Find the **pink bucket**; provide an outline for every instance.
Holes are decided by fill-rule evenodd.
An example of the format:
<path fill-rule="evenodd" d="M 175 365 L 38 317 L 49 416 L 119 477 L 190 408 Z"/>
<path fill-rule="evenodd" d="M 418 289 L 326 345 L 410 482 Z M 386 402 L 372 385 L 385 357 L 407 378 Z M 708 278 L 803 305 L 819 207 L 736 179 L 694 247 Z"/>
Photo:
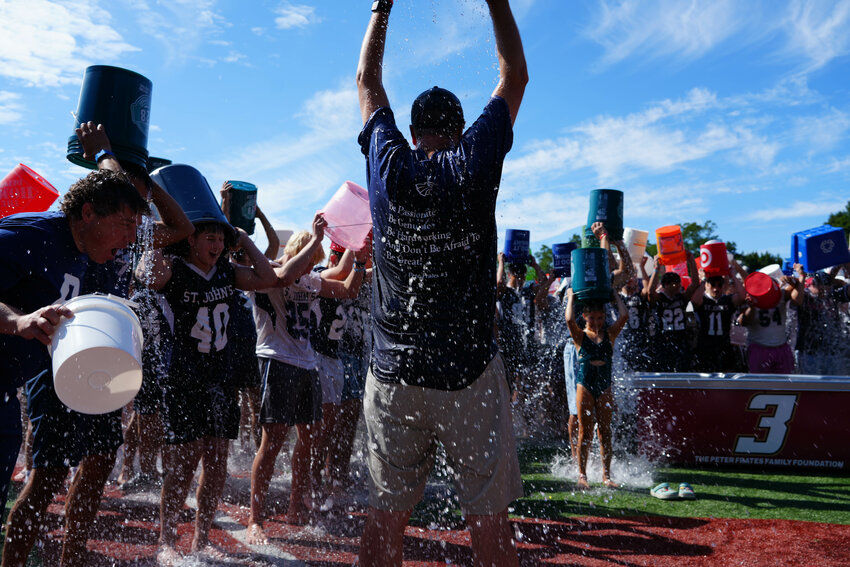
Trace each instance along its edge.
<path fill-rule="evenodd" d="M 18 164 L 0 183 L 0 218 L 16 213 L 29 212 L 42 212 L 47 210 L 59 196 L 58 191 L 39 174 L 24 164 Z"/>
<path fill-rule="evenodd" d="M 372 226 L 371 214 L 369 204 L 368 192 L 363 187 L 346 180 L 321 211 L 328 223 L 325 232 L 331 240 L 349 249 L 357 251 L 363 248 Z"/>

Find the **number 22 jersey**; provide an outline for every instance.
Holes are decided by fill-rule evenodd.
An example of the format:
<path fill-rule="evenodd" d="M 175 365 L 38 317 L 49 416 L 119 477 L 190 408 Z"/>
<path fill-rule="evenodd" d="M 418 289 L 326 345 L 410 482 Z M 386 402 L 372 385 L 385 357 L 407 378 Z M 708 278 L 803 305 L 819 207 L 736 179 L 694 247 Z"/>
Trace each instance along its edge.
<path fill-rule="evenodd" d="M 259 290 L 253 294 L 254 304 L 254 317 L 258 335 L 256 352 L 257 356 L 273 359 L 303 369 L 315 369 L 317 364 L 316 353 L 310 341 L 311 307 L 322 287 L 321 277 L 314 271 L 301 277 L 288 287 Z"/>

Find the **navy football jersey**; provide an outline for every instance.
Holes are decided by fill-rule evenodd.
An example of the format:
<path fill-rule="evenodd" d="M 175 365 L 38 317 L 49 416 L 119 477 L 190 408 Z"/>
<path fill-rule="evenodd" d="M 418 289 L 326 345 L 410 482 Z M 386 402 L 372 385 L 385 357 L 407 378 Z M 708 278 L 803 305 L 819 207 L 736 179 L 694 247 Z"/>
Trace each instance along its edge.
<path fill-rule="evenodd" d="M 695 308 L 700 323 L 699 334 L 699 348 L 727 348 L 730 344 L 730 330 L 732 323 L 732 319 L 736 309 L 732 301 L 732 295 L 723 295 L 716 300 L 706 294 L 701 305 Z"/>
<path fill-rule="evenodd" d="M 52 304 L 60 304 L 80 294 L 89 262 L 88 256 L 77 249 L 66 216 L 58 212 L 17 214 L 0 219 L 0 301 L 28 313 Z M 3 388 L 20 387 L 27 380 L 50 366 L 50 358 L 44 345 L 36 340 L 27 340 L 20 337 L 0 334 L 0 384 Z"/>
<path fill-rule="evenodd" d="M 684 333 L 687 328 L 686 308 L 688 303 L 685 299 L 684 294 L 680 293 L 669 299 L 664 293 L 659 292 L 656 301 L 656 312 L 659 319 L 660 331 L 662 334 L 675 333 Z"/>
<path fill-rule="evenodd" d="M 218 382 L 225 381 L 230 373 L 230 349 L 229 325 L 232 314 L 238 307 L 240 292 L 235 286 L 235 272 L 229 261 L 222 258 L 213 268 L 209 274 L 203 274 L 198 268 L 175 256 L 172 263 L 172 276 L 161 291 L 171 308 L 174 319 L 172 371 L 168 376 L 179 381 L 212 380 Z"/>
<path fill-rule="evenodd" d="M 333 358 L 339 358 L 339 348 L 347 317 L 346 312 L 340 300 L 331 298 L 317 297 L 311 307 L 311 343 L 317 353 Z M 326 267 L 316 267 L 313 272 L 321 273 Z"/>

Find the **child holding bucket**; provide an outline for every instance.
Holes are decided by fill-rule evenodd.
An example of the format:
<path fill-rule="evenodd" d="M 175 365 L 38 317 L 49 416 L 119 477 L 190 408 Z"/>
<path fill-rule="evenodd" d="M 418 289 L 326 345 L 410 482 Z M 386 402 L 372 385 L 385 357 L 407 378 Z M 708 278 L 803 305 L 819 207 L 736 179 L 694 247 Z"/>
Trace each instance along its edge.
<path fill-rule="evenodd" d="M 173 565 L 180 559 L 175 547 L 177 536 L 176 524 L 199 460 L 203 466 L 197 493 L 198 504 L 192 550 L 221 555 L 208 541 L 208 534 L 226 481 L 229 440 L 238 437 L 239 405 L 234 385 L 227 380 L 231 375 L 232 342 L 228 337 L 230 313 L 238 308 L 239 290 L 251 290 L 270 286 L 276 280 L 270 263 L 256 247 L 245 232 L 237 229 L 238 243 L 247 253 L 253 267 L 241 266 L 230 261 L 225 254 L 233 230 L 217 221 L 195 222 L 195 233 L 171 248 L 172 256 L 155 252 L 144 260 L 153 264 L 149 285 L 164 295 L 174 315 L 174 343 L 171 369 L 163 381 L 162 417 L 166 444 L 163 453 L 167 473 L 162 484 L 159 564 Z M 138 267 L 137 274 L 141 278 L 145 268 L 144 263 Z"/>
<path fill-rule="evenodd" d="M 618 310 L 618 319 L 606 328 L 604 306 L 600 303 L 585 303 L 582 307 L 582 315 L 585 321 L 584 330 L 577 324 L 575 298 L 572 289 L 569 289 L 566 317 L 570 334 L 578 354 L 579 369 L 576 380 L 577 384 L 576 394 L 579 418 L 578 438 L 579 468 L 578 486 L 582 489 L 589 488 L 586 471 L 589 449 L 595 423 L 597 427 L 602 463 L 602 480 L 606 487 L 616 488 L 617 484 L 611 479 L 610 470 L 612 454 L 612 440 L 611 424 L 615 403 L 611 389 L 613 349 L 614 342 L 628 319 L 628 313 L 618 292 L 612 294 Z"/>
<path fill-rule="evenodd" d="M 257 354 L 261 361 L 262 388 L 261 403 L 262 440 L 252 466 L 250 514 L 246 539 L 249 544 L 265 544 L 267 540 L 262 527 L 265 511 L 264 505 L 276 459 L 286 440 L 290 427 L 295 425 L 298 434 L 292 457 L 292 477 L 287 517 L 288 523 L 301 524 L 308 522 L 312 506 L 314 484 L 310 467 L 322 415 L 322 389 L 317 368 L 318 361 L 310 339 L 311 304 L 318 297 L 352 299 L 357 296 L 366 271 L 365 265 L 371 250 L 369 245 L 354 253 L 354 266 L 344 281 L 326 279 L 311 269 L 325 258 L 321 243 L 327 223 L 320 213 L 313 219 L 312 232 L 302 231 L 291 236 L 274 271 L 276 276 L 272 285 L 254 294 L 254 316 L 258 331 Z"/>
<path fill-rule="evenodd" d="M 655 269 L 650 279 L 648 287 L 648 297 L 658 316 L 660 328 L 656 334 L 653 351 L 658 372 L 686 372 L 691 368 L 690 343 L 687 329 L 686 308 L 696 289 L 697 283 L 697 271 L 693 254 L 687 250 L 686 255 L 688 273 L 692 284 L 683 291 L 681 275 L 673 271 L 666 272 L 659 255 L 654 258 Z"/>

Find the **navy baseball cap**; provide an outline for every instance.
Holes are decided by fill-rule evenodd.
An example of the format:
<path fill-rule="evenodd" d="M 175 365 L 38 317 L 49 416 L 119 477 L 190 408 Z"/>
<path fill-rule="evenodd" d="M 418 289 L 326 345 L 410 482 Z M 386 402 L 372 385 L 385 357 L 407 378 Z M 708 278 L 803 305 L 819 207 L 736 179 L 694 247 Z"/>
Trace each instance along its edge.
<path fill-rule="evenodd" d="M 452 92 L 439 87 L 436 86 L 420 94 L 413 103 L 411 111 L 411 123 L 415 130 L 429 129 L 450 132 L 463 127 L 464 123 L 463 113 L 460 101 Z"/>

